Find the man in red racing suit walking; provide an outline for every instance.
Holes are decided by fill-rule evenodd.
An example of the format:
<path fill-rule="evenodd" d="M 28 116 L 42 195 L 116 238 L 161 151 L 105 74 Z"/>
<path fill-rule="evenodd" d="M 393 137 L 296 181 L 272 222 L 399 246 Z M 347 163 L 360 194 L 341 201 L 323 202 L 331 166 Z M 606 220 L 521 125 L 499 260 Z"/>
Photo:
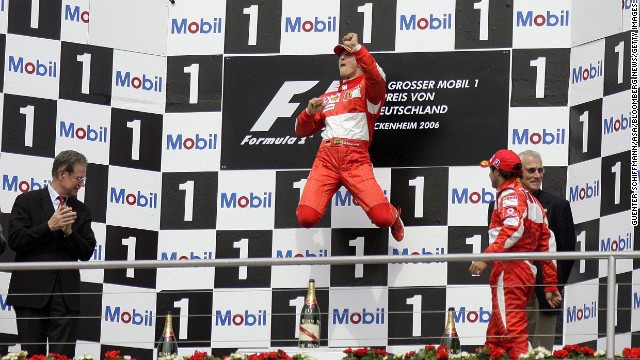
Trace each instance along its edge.
<path fill-rule="evenodd" d="M 522 165 L 519 156 L 510 150 L 499 150 L 490 160 L 481 162 L 481 166 L 490 168 L 489 176 L 493 187 L 497 189 L 496 206 L 492 214 L 489 229 L 489 246 L 484 253 L 519 252 L 544 252 L 555 251 L 555 241 L 553 233 L 549 230 L 545 212 L 541 205 L 521 184 L 519 180 L 522 173 Z M 492 314 L 487 330 L 486 346 L 503 349 L 514 359 L 518 359 L 520 355 L 528 353 L 528 343 L 526 305 L 528 300 L 534 295 L 536 268 L 530 260 L 516 260 L 514 261 L 495 261 L 489 278 L 492 295 Z M 542 277 L 545 285 L 546 299 L 551 307 L 557 307 L 561 302 L 562 298 L 557 288 L 557 268 L 552 260 L 541 260 Z M 481 261 L 473 261 L 468 271 L 473 275 L 479 275 L 486 267 L 488 263 Z"/>
<path fill-rule="evenodd" d="M 334 47 L 334 53 L 339 56 L 339 68 L 341 80 L 337 91 L 330 92 L 310 100 L 306 109 L 296 119 L 296 136 L 305 137 L 322 130 L 322 140 L 299 203 L 296 213 L 299 223 L 306 228 L 314 227 L 320 220 L 333 196 L 343 184 L 377 227 L 389 228 L 395 240 L 400 241 L 404 238 L 404 229 L 400 216 L 400 210 L 392 206 L 375 179 L 368 151 L 371 141 L 376 120 L 384 103 L 386 91 L 385 74 L 365 47 L 358 43 L 358 34 L 350 33 L 343 37 L 342 44 Z"/>

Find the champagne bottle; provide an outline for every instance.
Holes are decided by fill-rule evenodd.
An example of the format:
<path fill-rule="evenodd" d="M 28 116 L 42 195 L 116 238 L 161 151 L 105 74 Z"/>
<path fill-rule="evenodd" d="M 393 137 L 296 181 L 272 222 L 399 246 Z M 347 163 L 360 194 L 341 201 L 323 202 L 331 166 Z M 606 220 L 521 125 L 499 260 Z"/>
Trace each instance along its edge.
<path fill-rule="evenodd" d="M 320 344 L 320 329 L 321 323 L 320 314 L 320 310 L 317 303 L 317 299 L 315 293 L 315 283 L 314 279 L 309 279 L 308 291 L 305 300 L 305 302 L 300 315 L 299 338 L 298 348 L 318 348 Z"/>
<path fill-rule="evenodd" d="M 450 354 L 459 354 L 461 349 L 460 341 L 455 327 L 454 314 L 455 310 L 453 306 L 448 309 L 447 321 L 443 335 L 440 344 L 442 346 L 448 346 Z"/>
<path fill-rule="evenodd" d="M 157 349 L 157 357 L 159 358 L 165 356 L 176 355 L 177 357 L 178 351 L 178 347 L 176 339 L 174 335 L 172 324 L 172 316 L 171 312 L 168 312 L 165 322 L 164 329 L 158 342 Z"/>

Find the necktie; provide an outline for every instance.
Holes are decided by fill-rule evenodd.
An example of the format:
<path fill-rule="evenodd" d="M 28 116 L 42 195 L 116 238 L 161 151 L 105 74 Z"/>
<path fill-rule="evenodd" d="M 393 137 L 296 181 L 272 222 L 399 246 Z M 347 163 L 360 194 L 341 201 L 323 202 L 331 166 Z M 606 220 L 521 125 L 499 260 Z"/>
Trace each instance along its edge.
<path fill-rule="evenodd" d="M 59 204 L 58 209 L 59 209 L 65 206 L 66 200 L 66 198 L 62 196 L 58 196 L 59 202 Z"/>

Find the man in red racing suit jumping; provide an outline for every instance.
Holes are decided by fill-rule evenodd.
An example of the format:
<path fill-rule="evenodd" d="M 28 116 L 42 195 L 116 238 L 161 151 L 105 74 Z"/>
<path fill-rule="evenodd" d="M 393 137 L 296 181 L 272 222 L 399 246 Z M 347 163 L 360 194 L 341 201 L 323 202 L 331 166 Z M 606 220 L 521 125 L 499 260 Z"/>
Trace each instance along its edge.
<path fill-rule="evenodd" d="M 489 228 L 489 246 L 484 253 L 525 252 L 544 252 L 555 251 L 555 240 L 553 234 L 549 229 L 546 215 L 542 206 L 521 184 L 519 179 L 522 173 L 522 165 L 519 156 L 510 150 L 499 150 L 490 160 L 481 162 L 481 166 L 490 168 L 489 176 L 493 187 L 497 189 L 496 198 L 496 207 L 492 213 Z M 533 296 L 536 274 L 536 268 L 530 260 L 515 260 L 513 261 L 495 261 L 489 278 L 492 297 L 492 314 L 487 330 L 486 346 L 505 350 L 512 359 L 518 359 L 520 355 L 528 352 L 527 316 L 526 311 L 527 301 Z M 562 298 L 557 288 L 557 268 L 552 260 L 541 260 L 542 275 L 545 286 L 546 298 L 552 309 L 561 303 Z M 482 261 L 473 261 L 469 269 L 470 274 L 478 276 L 486 268 L 487 263 Z"/>
<path fill-rule="evenodd" d="M 343 184 L 377 227 L 390 228 L 394 240 L 401 241 L 404 236 L 404 228 L 400 216 L 400 210 L 392 206 L 375 179 L 368 151 L 372 138 L 374 125 L 384 103 L 386 91 L 385 74 L 365 47 L 358 43 L 358 34 L 350 33 L 343 37 L 342 44 L 334 47 L 334 53 L 339 56 L 339 68 L 341 80 L 337 91 L 330 92 L 310 100 L 306 109 L 296 119 L 296 136 L 305 137 L 322 130 L 322 140 L 299 203 L 296 213 L 299 223 L 306 228 L 314 227 L 320 220 L 333 196 Z"/>

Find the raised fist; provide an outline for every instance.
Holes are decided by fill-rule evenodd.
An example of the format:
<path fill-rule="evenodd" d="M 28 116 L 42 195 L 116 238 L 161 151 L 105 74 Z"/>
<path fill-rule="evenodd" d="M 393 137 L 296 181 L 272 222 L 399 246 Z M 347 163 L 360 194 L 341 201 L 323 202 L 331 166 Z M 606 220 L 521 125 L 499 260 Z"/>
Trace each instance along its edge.
<path fill-rule="evenodd" d="M 324 108 L 323 100 L 320 98 L 314 98 L 310 100 L 309 101 L 308 106 L 306 110 L 311 116 Z"/>
<path fill-rule="evenodd" d="M 344 46 L 348 47 L 350 49 L 355 49 L 358 44 L 359 44 L 358 39 L 358 35 L 355 33 L 348 33 L 343 37 L 342 41 Z"/>

